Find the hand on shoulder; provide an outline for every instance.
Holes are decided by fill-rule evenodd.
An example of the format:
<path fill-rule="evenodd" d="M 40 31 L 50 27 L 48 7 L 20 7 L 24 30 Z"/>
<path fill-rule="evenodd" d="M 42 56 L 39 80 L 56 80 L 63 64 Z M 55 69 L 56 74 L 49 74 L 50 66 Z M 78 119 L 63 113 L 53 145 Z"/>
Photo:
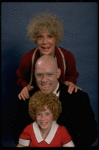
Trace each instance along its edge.
<path fill-rule="evenodd" d="M 25 87 L 24 87 L 20 93 L 19 92 L 18 97 L 21 101 L 23 98 L 24 102 L 25 100 L 30 98 L 29 91 L 31 91 L 34 87 L 29 85 Z"/>
<path fill-rule="evenodd" d="M 64 84 L 68 86 L 68 93 L 71 94 L 72 94 L 73 91 L 77 92 L 79 88 L 80 91 L 81 89 L 82 91 L 82 89 L 71 82 L 69 81 L 65 81 Z"/>

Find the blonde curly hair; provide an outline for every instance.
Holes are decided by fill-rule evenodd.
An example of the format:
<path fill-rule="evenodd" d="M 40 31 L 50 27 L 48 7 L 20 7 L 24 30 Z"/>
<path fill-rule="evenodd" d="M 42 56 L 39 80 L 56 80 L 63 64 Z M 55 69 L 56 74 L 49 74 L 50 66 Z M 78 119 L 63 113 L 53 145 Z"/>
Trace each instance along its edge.
<path fill-rule="evenodd" d="M 35 122 L 36 120 L 36 112 L 39 111 L 45 111 L 45 106 L 47 106 L 47 107 L 51 112 L 53 115 L 53 120 L 57 120 L 59 116 L 59 115 L 62 111 L 61 103 L 55 94 L 51 93 L 44 93 L 40 91 L 39 91 L 35 93 L 34 93 L 30 99 L 29 100 L 29 113 L 31 117 Z"/>
<path fill-rule="evenodd" d="M 59 22 L 59 19 L 57 17 L 50 14 L 44 13 L 40 13 L 42 14 L 38 14 L 35 18 L 34 16 L 30 21 L 29 25 L 27 27 L 27 37 L 34 43 L 36 43 L 37 39 L 37 36 L 38 32 L 42 30 L 43 29 L 45 29 L 46 31 L 46 29 L 54 36 L 56 40 L 56 44 L 57 44 L 62 41 L 62 40 L 64 36 L 64 30 L 62 22 L 64 21 L 60 20 Z"/>

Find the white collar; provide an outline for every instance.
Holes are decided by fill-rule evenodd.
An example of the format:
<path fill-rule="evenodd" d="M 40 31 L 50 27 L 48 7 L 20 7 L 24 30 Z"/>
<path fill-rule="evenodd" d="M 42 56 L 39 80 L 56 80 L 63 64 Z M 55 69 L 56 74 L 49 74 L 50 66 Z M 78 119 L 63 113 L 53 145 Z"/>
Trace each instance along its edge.
<path fill-rule="evenodd" d="M 58 84 L 56 88 L 53 93 L 58 97 L 59 97 L 59 95 L 60 91 L 59 90 L 57 94 L 57 91 L 59 87 L 59 81 Z"/>
<path fill-rule="evenodd" d="M 35 121 L 33 124 L 33 128 L 36 139 L 39 144 L 41 142 L 44 141 L 48 144 L 50 144 L 54 137 L 57 131 L 59 125 L 55 122 L 57 121 L 53 121 L 52 124 L 52 126 L 46 138 L 44 139 L 43 139 L 38 125 Z"/>

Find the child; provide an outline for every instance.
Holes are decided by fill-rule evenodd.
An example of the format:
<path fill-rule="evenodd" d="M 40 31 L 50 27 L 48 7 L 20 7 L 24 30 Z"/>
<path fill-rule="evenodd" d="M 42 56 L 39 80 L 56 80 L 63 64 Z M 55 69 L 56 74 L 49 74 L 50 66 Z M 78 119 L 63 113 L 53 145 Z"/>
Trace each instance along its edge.
<path fill-rule="evenodd" d="M 61 103 L 56 96 L 52 93 L 43 93 L 40 91 L 38 91 L 30 98 L 29 103 L 29 113 L 31 117 L 35 122 L 29 125 L 25 128 L 20 136 L 19 141 L 19 145 L 18 143 L 17 147 L 22 147 L 26 146 L 33 147 L 74 147 L 74 144 L 71 138 L 71 137 L 65 127 L 57 124 L 56 121 L 58 117 L 62 110 Z"/>
<path fill-rule="evenodd" d="M 59 79 L 60 82 L 64 82 L 68 87 L 69 85 L 68 92 L 71 94 L 75 88 L 75 92 L 77 92 L 77 89 L 81 89 L 78 87 L 74 85 L 77 83 L 77 79 L 79 75 L 79 74 L 76 69 L 76 65 L 74 57 L 72 53 L 68 51 L 63 48 L 56 46 L 62 39 L 64 35 L 64 29 L 62 23 L 54 16 L 44 13 L 46 14 L 40 15 L 38 15 L 32 19 L 31 20 L 27 28 L 27 35 L 28 37 L 32 42 L 37 44 L 37 48 L 32 49 L 32 50 L 27 53 L 24 54 L 20 63 L 19 67 L 17 71 L 18 80 L 17 81 L 17 85 L 21 86 L 23 88 L 21 94 L 18 95 L 19 99 L 21 99 L 25 100 L 29 98 L 29 91 L 33 89 L 36 85 L 35 78 L 34 74 L 35 64 L 38 58 L 43 55 L 51 55 L 56 58 L 58 65 L 58 66 L 61 70 L 61 75 Z"/>

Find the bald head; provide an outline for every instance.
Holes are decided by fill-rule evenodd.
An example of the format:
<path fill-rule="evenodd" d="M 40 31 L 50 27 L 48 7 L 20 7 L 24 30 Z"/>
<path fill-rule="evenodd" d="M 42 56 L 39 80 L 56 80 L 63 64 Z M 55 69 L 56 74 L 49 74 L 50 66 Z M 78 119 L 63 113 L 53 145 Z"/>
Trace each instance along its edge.
<path fill-rule="evenodd" d="M 36 82 L 41 91 L 47 93 L 53 92 L 56 88 L 58 84 L 58 79 L 60 76 L 61 72 L 60 68 L 58 68 L 56 59 L 53 57 L 49 55 L 44 55 L 40 57 L 37 61 L 35 67 L 35 72 Z"/>
<path fill-rule="evenodd" d="M 44 55 L 40 57 L 37 61 L 35 65 L 36 68 L 38 65 L 43 65 L 43 64 L 47 66 L 51 66 L 55 68 L 56 69 L 58 69 L 58 67 L 56 59 L 50 55 Z"/>

